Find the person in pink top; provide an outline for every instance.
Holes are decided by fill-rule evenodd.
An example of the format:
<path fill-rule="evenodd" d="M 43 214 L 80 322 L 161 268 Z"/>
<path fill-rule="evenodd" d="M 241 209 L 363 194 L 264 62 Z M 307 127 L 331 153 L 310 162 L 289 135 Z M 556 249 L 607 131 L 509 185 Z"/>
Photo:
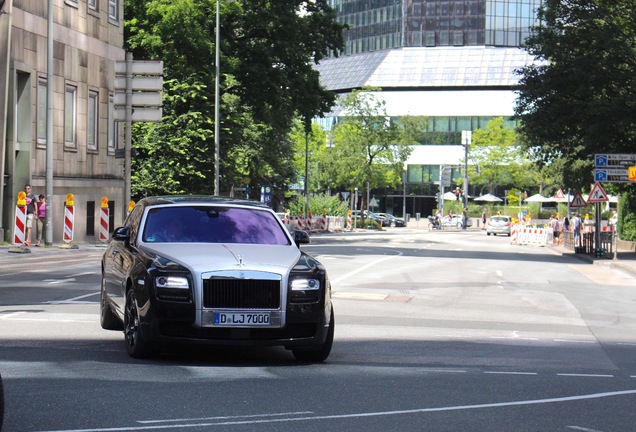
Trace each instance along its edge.
<path fill-rule="evenodd" d="M 37 241 L 36 245 L 37 247 L 41 246 L 42 237 L 44 230 L 46 226 L 46 199 L 44 195 L 40 193 L 39 197 L 39 203 L 37 209 L 37 213 L 36 217 L 37 223 Z"/>

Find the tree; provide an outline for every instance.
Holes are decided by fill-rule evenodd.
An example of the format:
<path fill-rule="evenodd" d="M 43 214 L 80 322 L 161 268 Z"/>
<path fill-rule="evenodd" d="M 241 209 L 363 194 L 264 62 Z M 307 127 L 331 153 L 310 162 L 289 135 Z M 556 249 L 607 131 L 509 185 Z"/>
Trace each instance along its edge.
<path fill-rule="evenodd" d="M 469 160 L 475 171 L 470 180 L 473 185 L 481 185 L 491 193 L 495 193 L 496 186 L 512 186 L 523 188 L 535 185 L 533 177 L 536 170 L 531 167 L 530 161 L 517 143 L 517 135 L 513 129 L 504 127 L 503 118 L 499 117 L 488 122 L 485 129 L 475 130 L 472 135 L 472 143 L 469 154 Z"/>
<path fill-rule="evenodd" d="M 325 0 L 281 0 L 274 2 L 255 0 L 221 2 L 221 101 L 220 178 L 222 191 L 229 191 L 232 186 L 242 186 L 247 178 L 252 186 L 268 183 L 278 192 L 286 187 L 286 180 L 293 175 L 293 149 L 287 133 L 298 114 L 308 117 L 321 115 L 330 110 L 335 96 L 320 86 L 318 74 L 310 65 L 323 58 L 332 50 L 337 53 L 343 47 L 342 26 L 335 21 L 335 13 Z M 159 59 L 164 61 L 164 117 L 161 123 L 134 125 L 133 196 L 160 193 L 211 193 L 214 168 L 214 106 L 215 2 L 211 0 L 125 0 L 125 27 L 126 49 L 133 52 L 135 59 Z"/>
<path fill-rule="evenodd" d="M 351 190 L 357 187 L 360 190 L 395 186 L 401 183 L 404 164 L 411 151 L 411 147 L 416 141 L 416 137 L 426 130 L 426 119 L 408 116 L 392 119 L 387 115 L 384 101 L 378 97 L 378 89 L 366 88 L 341 97 L 339 108 L 346 114 L 330 132 L 324 131 L 318 125 L 313 125 L 309 143 L 309 193 L 324 192 L 331 190 Z M 299 122 L 291 138 L 296 142 L 296 166 L 299 173 L 304 173 L 305 149 L 305 142 Z"/>
<path fill-rule="evenodd" d="M 562 159 L 564 186 L 576 189 L 585 189 L 592 181 L 594 153 L 623 153 L 632 151 L 636 143 L 636 59 L 634 42 L 636 38 L 636 2 L 630 1 L 583 0 L 545 0 L 544 5 L 539 11 L 539 25 L 535 27 L 525 46 L 538 62 L 526 67 L 521 72 L 519 96 L 515 110 L 520 122 L 525 146 L 536 151 L 544 164 Z"/>

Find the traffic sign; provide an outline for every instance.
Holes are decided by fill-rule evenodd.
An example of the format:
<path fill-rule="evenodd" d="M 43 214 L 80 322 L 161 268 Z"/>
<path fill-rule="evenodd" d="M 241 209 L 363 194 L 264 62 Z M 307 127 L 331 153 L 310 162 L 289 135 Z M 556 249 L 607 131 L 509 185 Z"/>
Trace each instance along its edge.
<path fill-rule="evenodd" d="M 588 205 L 587 204 L 581 195 L 580 192 L 577 191 L 574 196 L 572 200 L 569 204 L 570 209 L 571 208 L 580 208 L 585 207 Z"/>
<path fill-rule="evenodd" d="M 636 181 L 636 166 L 630 166 L 628 170 L 628 177 L 629 181 Z"/>
<path fill-rule="evenodd" d="M 622 168 L 596 168 L 594 172 L 594 181 L 599 182 L 620 183 L 629 182 L 628 171 L 628 167 Z"/>
<path fill-rule="evenodd" d="M 563 192 L 561 188 L 557 190 L 552 198 L 563 199 L 565 198 L 565 194 Z"/>
<path fill-rule="evenodd" d="M 606 193 L 600 184 L 600 183 L 596 182 L 592 189 L 592 190 L 588 198 L 588 203 L 597 203 L 606 202 L 609 200 L 607 195 Z"/>
<path fill-rule="evenodd" d="M 595 154 L 595 166 L 600 168 L 607 167 L 615 167 L 635 165 L 636 163 L 636 154 Z"/>

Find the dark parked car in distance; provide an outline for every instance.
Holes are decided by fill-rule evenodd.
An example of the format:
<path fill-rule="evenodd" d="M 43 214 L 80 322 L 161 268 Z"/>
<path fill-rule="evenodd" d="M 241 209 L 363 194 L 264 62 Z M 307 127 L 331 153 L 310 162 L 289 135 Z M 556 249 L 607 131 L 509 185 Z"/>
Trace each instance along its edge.
<path fill-rule="evenodd" d="M 194 196 L 167 196 L 141 199 L 134 207 L 121 227 L 115 229 L 102 259 L 101 310 L 101 327 L 111 330 L 123 330 L 128 355 L 137 358 L 157 356 L 165 344 L 172 342 L 190 342 L 200 344 L 263 346 L 282 346 L 291 350 L 297 360 L 320 363 L 329 356 L 333 342 L 335 322 L 331 299 L 331 286 L 325 267 L 311 256 L 300 250 L 299 243 L 304 240 L 291 234 L 272 210 L 258 202 L 240 199 Z"/>
<path fill-rule="evenodd" d="M 398 218 L 391 214 L 385 213 L 377 213 L 378 216 L 382 219 L 383 225 L 383 226 L 398 227 L 404 227 L 407 225 L 406 224 L 404 219 Z"/>

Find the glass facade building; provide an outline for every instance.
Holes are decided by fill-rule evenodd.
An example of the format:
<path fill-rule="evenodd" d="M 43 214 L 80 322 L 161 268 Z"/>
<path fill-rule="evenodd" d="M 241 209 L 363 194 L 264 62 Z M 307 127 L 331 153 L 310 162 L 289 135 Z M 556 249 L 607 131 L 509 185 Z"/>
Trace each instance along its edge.
<path fill-rule="evenodd" d="M 331 4 L 336 10 L 339 22 L 347 24 L 345 55 L 406 47 L 467 46 L 498 46 L 519 47 L 529 34 L 529 29 L 535 22 L 537 9 L 543 0 L 332 0 Z"/>
<path fill-rule="evenodd" d="M 518 70 L 536 60 L 521 48 L 532 27 L 537 23 L 536 12 L 544 0 L 329 0 L 340 22 L 349 26 L 344 33 L 345 49 L 339 56 L 326 59 L 316 66 L 321 76 L 321 82 L 327 89 L 343 94 L 368 86 L 380 88 L 388 115 L 392 118 L 408 115 L 426 117 L 428 126 L 421 142 L 413 143 L 414 151 L 406 163 L 405 182 L 401 190 L 386 190 L 376 191 L 382 210 L 396 214 L 411 213 L 431 214 L 437 204 L 439 172 L 441 166 L 452 166 L 452 177 L 456 180 L 462 178 L 464 150 L 461 140 L 462 131 L 483 129 L 490 120 L 502 116 L 506 126 L 514 127 L 515 89 L 519 80 Z M 330 115 L 319 122 L 328 129 L 332 128 L 342 114 L 337 107 Z"/>

